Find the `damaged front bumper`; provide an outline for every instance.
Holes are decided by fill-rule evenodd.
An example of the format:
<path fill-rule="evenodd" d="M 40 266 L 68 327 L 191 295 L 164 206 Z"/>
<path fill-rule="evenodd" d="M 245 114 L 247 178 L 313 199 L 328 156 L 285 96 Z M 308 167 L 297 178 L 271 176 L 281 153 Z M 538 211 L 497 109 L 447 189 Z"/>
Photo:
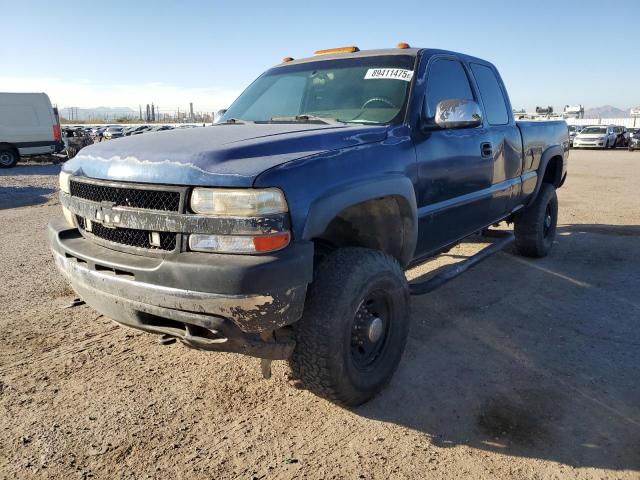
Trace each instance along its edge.
<path fill-rule="evenodd" d="M 93 308 L 119 323 L 149 332 L 174 336 L 193 348 L 242 353 L 263 358 L 276 359 L 288 358 L 295 344 L 284 327 L 298 321 L 302 315 L 307 285 L 312 280 L 313 246 L 310 242 L 298 242 L 270 255 L 231 255 L 183 252 L 162 258 L 142 256 L 113 250 L 83 238 L 77 229 L 60 219 L 49 222 L 49 242 L 58 268 L 68 279 L 75 291 Z"/>

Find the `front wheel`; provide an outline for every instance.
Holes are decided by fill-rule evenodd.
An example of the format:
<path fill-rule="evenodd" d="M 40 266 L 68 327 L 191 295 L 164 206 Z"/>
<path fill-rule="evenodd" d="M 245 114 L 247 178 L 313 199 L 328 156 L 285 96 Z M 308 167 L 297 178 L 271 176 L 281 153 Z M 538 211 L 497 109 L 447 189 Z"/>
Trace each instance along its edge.
<path fill-rule="evenodd" d="M 305 388 L 320 396 L 345 406 L 357 406 L 372 398 L 387 384 L 397 367 L 405 347 L 409 323 L 409 291 L 403 271 L 397 261 L 383 252 L 362 248 L 342 248 L 330 254 L 318 265 L 313 282 L 309 287 L 303 317 L 294 327 L 296 339 L 296 347 L 289 361 L 293 376 Z"/>
<path fill-rule="evenodd" d="M 19 155 L 14 150 L 10 149 L 0 149 L 0 168 L 9 168 L 14 167 L 17 163 L 19 159 Z"/>
<path fill-rule="evenodd" d="M 543 183 L 536 199 L 526 210 L 515 217 L 514 222 L 515 245 L 520 254 L 531 257 L 545 257 L 549 252 L 555 239 L 558 211 L 558 202 L 555 188 L 551 184 Z"/>

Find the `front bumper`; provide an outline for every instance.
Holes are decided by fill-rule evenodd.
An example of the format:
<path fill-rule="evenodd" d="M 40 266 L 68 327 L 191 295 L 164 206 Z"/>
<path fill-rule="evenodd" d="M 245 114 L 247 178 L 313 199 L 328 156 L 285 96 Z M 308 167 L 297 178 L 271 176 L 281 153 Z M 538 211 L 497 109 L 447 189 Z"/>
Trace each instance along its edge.
<path fill-rule="evenodd" d="M 606 143 L 603 141 L 584 141 L 574 140 L 572 146 L 575 148 L 606 148 Z"/>
<path fill-rule="evenodd" d="M 268 358 L 286 358 L 294 346 L 286 340 L 279 349 L 266 348 L 259 334 L 273 331 L 297 321 L 302 315 L 307 285 L 312 280 L 313 262 L 313 246 L 311 242 L 297 242 L 283 250 L 267 256 L 231 255 L 183 252 L 161 258 L 143 256 L 111 250 L 83 238 L 76 228 L 71 228 L 62 218 L 49 222 L 49 242 L 58 268 L 67 278 L 76 292 L 91 306 L 101 313 L 119 323 L 150 332 L 173 336 L 194 347 L 210 350 L 230 351 Z"/>

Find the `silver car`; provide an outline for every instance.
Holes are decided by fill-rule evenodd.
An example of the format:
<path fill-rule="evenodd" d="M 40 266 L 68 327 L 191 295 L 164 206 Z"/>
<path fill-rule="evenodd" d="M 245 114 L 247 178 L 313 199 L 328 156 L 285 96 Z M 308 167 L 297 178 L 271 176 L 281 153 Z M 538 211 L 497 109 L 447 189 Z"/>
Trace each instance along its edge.
<path fill-rule="evenodd" d="M 104 132 L 104 138 L 108 139 L 119 138 L 124 136 L 124 128 L 122 127 L 108 127 Z"/>
<path fill-rule="evenodd" d="M 612 125 L 606 126 L 596 125 L 598 126 L 588 126 L 581 130 L 575 137 L 573 141 L 573 148 L 600 148 L 604 149 L 611 148 L 615 148 L 617 136 Z"/>

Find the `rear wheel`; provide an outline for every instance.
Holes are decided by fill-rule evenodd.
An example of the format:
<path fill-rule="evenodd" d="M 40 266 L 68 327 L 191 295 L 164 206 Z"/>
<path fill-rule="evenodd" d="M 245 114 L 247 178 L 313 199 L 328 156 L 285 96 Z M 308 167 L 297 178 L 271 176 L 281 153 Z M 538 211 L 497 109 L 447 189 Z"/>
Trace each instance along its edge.
<path fill-rule="evenodd" d="M 523 212 L 517 215 L 514 221 L 515 245 L 521 255 L 532 257 L 543 257 L 548 254 L 552 246 L 555 236 L 557 223 L 558 205 L 556 191 L 553 185 L 547 183 L 543 183 L 536 199 L 534 203 Z"/>
<path fill-rule="evenodd" d="M 15 150 L 8 148 L 0 148 L 0 168 L 9 168 L 15 166 L 19 160 L 19 156 Z"/>
<path fill-rule="evenodd" d="M 407 283 L 402 269 L 396 260 L 382 252 L 363 248 L 343 248 L 330 254 L 318 265 L 313 283 L 310 285 L 303 317 L 294 327 L 296 335 L 296 348 L 289 362 L 293 376 L 306 388 L 318 395 L 345 406 L 357 406 L 375 396 L 387 383 L 396 369 L 405 347 L 409 322 L 409 296 Z"/>

